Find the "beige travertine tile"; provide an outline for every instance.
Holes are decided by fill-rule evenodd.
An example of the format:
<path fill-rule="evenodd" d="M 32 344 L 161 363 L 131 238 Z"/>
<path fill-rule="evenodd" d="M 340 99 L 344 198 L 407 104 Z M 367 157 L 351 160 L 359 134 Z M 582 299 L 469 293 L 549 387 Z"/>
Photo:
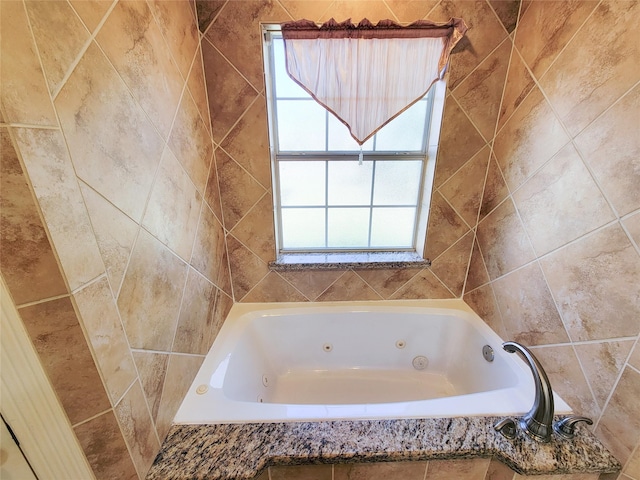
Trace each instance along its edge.
<path fill-rule="evenodd" d="M 610 201 L 621 216 L 640 208 L 640 190 L 637 186 L 640 182 L 640 139 L 637 133 L 637 127 L 640 123 L 640 86 L 637 86 L 609 110 L 595 121 L 576 138 L 576 145 L 589 165 Z"/>
<path fill-rule="evenodd" d="M 129 257 L 132 248 L 139 228 L 137 224 L 103 197 L 86 184 L 80 180 L 80 187 L 100 252 L 113 290 L 117 292 L 122 282 Z"/>
<path fill-rule="evenodd" d="M 145 396 L 151 412 L 152 418 L 156 418 L 160 404 L 163 385 L 169 359 L 169 354 L 140 351 L 134 351 L 132 354 L 139 374 L 139 378 Z"/>
<path fill-rule="evenodd" d="M 129 88 L 140 105 L 160 132 L 164 140 L 168 137 L 184 83 L 177 67 L 167 49 L 160 30 L 146 2 L 134 1 L 122 1 L 117 3 L 97 35 L 96 40 Z"/>
<path fill-rule="evenodd" d="M 114 413 L 118 419 L 122 433 L 128 444 L 134 464 L 140 478 L 144 478 L 160 448 L 160 444 L 156 435 L 153 423 L 140 383 L 136 381 L 132 387 L 114 409 Z"/>
<path fill-rule="evenodd" d="M 15 150 L 9 137 L 7 129 L 1 128 L 0 134 L 0 241 L 2 252 L 0 256 L 0 268 L 14 301 L 18 305 L 67 293 L 67 289 L 38 211 L 35 200 L 30 190 Z"/>
<path fill-rule="evenodd" d="M 467 273 L 472 248 L 474 240 L 474 235 L 471 230 L 467 234 L 432 262 L 431 270 L 451 291 L 456 297 L 462 297 L 464 284 Z"/>
<path fill-rule="evenodd" d="M 503 178 L 502 173 L 494 155 L 491 155 L 480 209 L 479 216 L 479 220 L 481 220 L 503 201 L 509 194 L 509 191 Z"/>
<path fill-rule="evenodd" d="M 144 205 L 152 185 L 153 176 L 160 161 L 164 143 L 142 110 L 136 103 L 122 81 L 95 44 L 91 44 L 56 99 L 55 103 L 77 175 L 85 182 L 135 221 L 139 221 L 143 213 Z M 104 124 L 118 128 L 103 128 Z"/>
<path fill-rule="evenodd" d="M 224 138 L 231 128 L 255 99 L 259 95 L 256 91 L 211 44 L 208 40 L 204 39 L 202 45 L 208 97 L 208 106 L 211 116 L 212 129 L 214 141 L 219 142 Z"/>
<path fill-rule="evenodd" d="M 172 352 L 199 354 L 203 355 L 207 353 L 217 332 L 212 332 L 213 317 L 215 309 L 216 287 L 193 269 L 189 269 L 185 291 L 180 311 L 177 328 L 172 348 Z"/>
<path fill-rule="evenodd" d="M 536 261 L 497 280 L 492 283 L 496 297 L 509 338 L 528 346 L 548 344 L 567 343 L 569 339 L 548 288 L 539 265 Z"/>
<path fill-rule="evenodd" d="M 453 298 L 454 296 L 438 279 L 429 269 L 424 269 L 413 277 L 402 287 L 393 294 L 389 299 L 421 299 L 423 298 L 432 299 Z"/>
<path fill-rule="evenodd" d="M 142 222 L 143 226 L 159 240 L 171 249 L 183 259 L 189 261 L 201 211 L 202 198 L 187 174 L 168 148 L 165 148 L 157 175 L 150 196 Z"/>
<path fill-rule="evenodd" d="M 321 21 L 324 22 L 332 18 L 340 22 L 349 19 L 355 24 L 359 23 L 362 19 L 366 18 L 375 24 L 380 20 L 393 18 L 393 15 L 384 1 L 380 0 L 336 0 L 331 6 L 329 10 L 325 11 Z"/>
<path fill-rule="evenodd" d="M 469 264 L 465 287 L 465 292 L 469 292 L 489 282 L 489 277 L 478 244 L 477 240 L 474 236 L 474 243 Z"/>
<path fill-rule="evenodd" d="M 341 271 L 311 271 L 303 271 L 279 272 L 281 276 L 293 285 L 311 301 L 313 301 L 345 272 Z M 378 289 L 370 283 L 366 276 L 361 275 L 364 272 L 357 272 L 361 277 L 375 289 L 380 293 Z"/>
<path fill-rule="evenodd" d="M 0 24 L 3 34 L 0 59 L 0 78 L 2 85 L 0 92 L 0 98 L 4 111 L 5 121 L 35 125 L 58 125 L 52 106 L 48 88 L 30 29 L 23 2 L 11 1 L 2 1 L 0 5 Z"/>
<path fill-rule="evenodd" d="M 217 171 L 216 153 L 212 151 L 212 162 L 207 183 L 207 187 L 205 193 L 204 198 L 206 202 L 221 223 L 223 222 L 222 206 L 220 194 L 219 179 Z"/>
<path fill-rule="evenodd" d="M 640 331 L 640 306 L 637 301 L 640 295 L 640 258 L 619 225 L 614 224 L 557 251 L 541 260 L 541 264 L 570 336 L 575 341 L 634 336 Z"/>
<path fill-rule="evenodd" d="M 537 87 L 526 97 L 497 135 L 494 142 L 494 154 L 503 173 L 507 184 L 512 191 L 518 187 L 540 167 L 565 145 L 569 140 L 560 123 L 540 91 Z"/>
<path fill-rule="evenodd" d="M 519 22 L 515 45 L 535 76 L 539 78 L 557 57 L 565 46 L 596 6 L 598 2 L 594 0 L 534 2 Z"/>
<path fill-rule="evenodd" d="M 508 198 L 488 215 L 478 224 L 477 237 L 490 278 L 495 279 L 529 262 L 536 257 L 527 237 L 523 226 L 514 207 L 512 200 Z"/>
<path fill-rule="evenodd" d="M 198 190 L 204 193 L 211 163 L 213 147 L 212 141 L 207 128 L 200 116 L 197 107 L 188 92 L 185 89 L 179 106 L 169 140 L 169 145 L 178 160 L 183 166 Z"/>
<path fill-rule="evenodd" d="M 104 273 L 104 267 L 72 163 L 69 157 L 64 138 L 59 130 L 46 130 L 21 128 L 14 130 L 18 147 L 47 225 L 51 238 L 71 291 Z"/>
<path fill-rule="evenodd" d="M 357 274 L 352 271 L 347 271 L 342 275 L 319 296 L 315 301 L 336 301 L 359 300 L 380 300 L 383 298 L 361 279 Z"/>
<path fill-rule="evenodd" d="M 197 15 L 200 31 L 204 33 L 212 21 L 227 1 L 228 0 L 198 0 L 196 3 Z"/>
<path fill-rule="evenodd" d="M 263 91 L 263 77 L 261 39 L 261 30 L 258 22 L 277 23 L 290 20 L 289 16 L 277 2 L 265 2 L 261 0 L 247 0 L 226 5 L 220 12 L 213 25 L 207 32 L 206 37 L 227 58 L 258 91 Z"/>
<path fill-rule="evenodd" d="M 165 378 L 165 387 L 163 391 L 160 407 L 156 420 L 156 428 L 160 439 L 163 440 L 168 432 L 172 421 L 180 405 L 199 369 L 203 361 L 204 357 L 200 356 L 180 355 L 171 355 Z"/>
<path fill-rule="evenodd" d="M 332 470 L 332 465 L 293 465 L 289 466 L 273 466 L 269 468 L 270 476 L 270 480 L 334 480 Z"/>
<path fill-rule="evenodd" d="M 640 43 L 629 38 L 627 34 L 633 27 L 633 18 L 640 14 L 640 4 L 636 2 L 605 0 L 599 4 L 593 13 L 542 78 L 540 83 L 553 106 L 572 136 L 578 133 L 640 79 L 640 73 L 637 68 L 640 57 Z"/>
<path fill-rule="evenodd" d="M 267 192 L 240 221 L 232 228 L 231 233 L 254 253 L 267 263 L 274 260 L 276 256 L 275 245 L 273 212 L 274 208 L 272 196 Z"/>
<path fill-rule="evenodd" d="M 125 480 L 138 480 L 138 476 L 119 427 L 113 412 L 109 411 L 74 428 L 74 432 L 93 471 L 96 478 L 117 478 Z"/>
<path fill-rule="evenodd" d="M 628 361 L 629 364 L 639 370 L 640 370 L 640 343 L 637 343 Z"/>
<path fill-rule="evenodd" d="M 198 47 L 199 41 L 199 36 L 197 27 L 190 5 L 183 1 L 177 0 L 150 0 L 149 4 L 159 24 L 168 46 L 182 74 L 183 78 L 187 79 L 193 57 Z"/>
<path fill-rule="evenodd" d="M 249 108 L 220 145 L 225 151 L 229 155 L 244 168 L 264 187 L 268 189 L 271 185 L 270 159 L 269 152 L 269 142 L 267 132 L 267 120 L 265 100 L 261 95 Z"/>
<path fill-rule="evenodd" d="M 595 432 L 605 445 L 620 462 L 624 465 L 629 458 L 633 450 L 640 440 L 640 374 L 631 368 L 626 367 L 602 416 Z"/>
<path fill-rule="evenodd" d="M 632 477 L 636 479 L 640 477 L 640 441 L 636 446 L 635 450 L 631 457 L 628 461 L 623 470 L 625 474 L 630 475 L 626 478 L 630 479 Z M 626 480 L 623 475 L 620 480 Z"/>
<path fill-rule="evenodd" d="M 226 294 L 223 290 L 217 289 L 216 294 L 216 305 L 214 313 L 214 320 L 210 331 L 216 332 L 214 337 L 216 337 L 223 325 L 234 303 L 232 297 Z M 215 338 L 212 339 L 215 341 Z"/>
<path fill-rule="evenodd" d="M 512 195 L 537 255 L 543 255 L 607 223 L 615 218 L 605 199 L 573 146 L 569 144 L 562 149 L 540 170 Z"/>
<path fill-rule="evenodd" d="M 90 34 L 68 2 L 26 0 L 25 5 L 46 77 L 49 89 L 53 93 L 57 91 L 61 85 L 65 76 L 89 39 Z"/>
<path fill-rule="evenodd" d="M 232 229 L 237 223 L 249 210 L 266 192 L 265 188 L 253 177 L 235 161 L 231 158 L 221 149 L 216 149 L 216 155 L 217 173 L 219 180 L 219 185 L 225 228 Z"/>
<path fill-rule="evenodd" d="M 601 474 L 595 473 L 589 473 L 585 474 L 569 474 L 547 475 L 536 475 L 534 480 L 599 480 Z M 518 474 L 514 474 L 513 480 L 530 480 L 532 476 L 527 476 Z"/>
<path fill-rule="evenodd" d="M 234 301 L 239 301 L 256 285 L 269 273 L 267 264 L 245 247 L 232 235 L 227 235 L 227 247 L 233 287 Z"/>
<path fill-rule="evenodd" d="M 514 471 L 494 457 L 490 461 L 486 475 L 483 480 L 513 480 L 514 475 Z"/>
<path fill-rule="evenodd" d="M 459 17 L 464 19 L 469 29 L 463 39 L 457 44 L 452 53 L 448 86 L 453 89 L 507 37 L 507 33 L 487 2 L 474 2 L 443 0 L 429 15 L 430 19 L 436 21 L 447 21 L 452 17 Z"/>
<path fill-rule="evenodd" d="M 495 11 L 506 30 L 510 33 L 515 29 L 518 21 L 518 16 L 520 8 L 520 0 L 489 0 L 489 2 Z"/>
<path fill-rule="evenodd" d="M 241 300 L 244 302 L 301 302 L 308 300 L 300 292 L 285 280 L 277 272 L 270 272 Z"/>
<path fill-rule="evenodd" d="M 477 225 L 478 213 L 481 203 L 489 158 L 490 149 L 486 146 L 463 166 L 448 180 L 438 190 L 448 202 L 465 221 L 470 226 Z"/>
<path fill-rule="evenodd" d="M 385 2 L 397 18 L 400 23 L 411 23 L 417 20 L 428 18 L 428 13 L 439 3 L 438 0 L 385 0 Z"/>
<path fill-rule="evenodd" d="M 433 460 L 429 462 L 426 475 L 424 480 L 483 480 L 491 458 L 478 458 L 476 459 L 450 460 Z"/>
<path fill-rule="evenodd" d="M 223 258 L 226 248 L 223 227 L 208 207 L 204 204 L 202 211 L 194 246 L 191 261 L 191 265 L 202 274 L 219 287 L 224 288 L 220 281 L 220 273 L 222 269 L 227 267 Z"/>
<path fill-rule="evenodd" d="M 218 274 L 218 278 L 216 282 L 214 282 L 217 286 L 229 296 L 233 297 L 229 257 L 227 249 L 225 247 L 220 265 L 221 265 Z"/>
<path fill-rule="evenodd" d="M 453 95 L 486 140 L 490 140 L 494 135 L 502 97 L 512 44 L 509 40 L 506 40 L 493 52 L 453 90 Z"/>
<path fill-rule="evenodd" d="M 604 407 L 606 401 L 614 385 L 620 371 L 624 366 L 627 357 L 633 345 L 634 341 L 628 340 L 626 341 L 617 341 L 575 345 L 575 349 L 584 371 L 586 377 L 594 393 L 595 398 L 600 408 Z"/>
<path fill-rule="evenodd" d="M 626 218 L 622 222 L 628 231 L 633 241 L 640 247 L 640 210 L 631 216 Z"/>
<path fill-rule="evenodd" d="M 376 270 L 372 269 L 356 270 L 355 273 L 359 276 L 382 297 L 387 299 L 414 276 L 420 272 L 421 268 L 404 268 L 400 269 L 388 269 Z"/>
<path fill-rule="evenodd" d="M 334 475 L 333 480 L 386 480 L 392 478 L 401 478 L 404 480 L 423 480 L 427 466 L 427 462 L 419 462 L 389 462 L 345 464 L 338 464 L 334 466 Z"/>
<path fill-rule="evenodd" d="M 109 401 L 78 320 L 69 296 L 19 309 L 19 312 L 31 340 L 39 356 L 43 367 L 71 423 L 78 423 L 110 408 Z"/>
<path fill-rule="evenodd" d="M 114 3 L 110 0 L 69 0 L 69 2 L 73 8 L 89 30 L 89 31 L 94 32 L 98 25 L 105 15 L 109 8 Z"/>
<path fill-rule="evenodd" d="M 476 154 L 484 155 L 478 151 L 485 145 L 485 141 L 480 134 L 466 116 L 455 100 L 450 94 L 446 98 L 439 143 L 434 184 L 437 188 L 448 179 L 463 165 Z"/>
<path fill-rule="evenodd" d="M 323 15 L 333 3 L 333 0 L 315 0 L 311 2 L 304 0 L 280 0 L 280 2 L 283 7 L 289 14 L 293 20 L 308 19 L 316 22 L 320 22 Z"/>
<path fill-rule="evenodd" d="M 504 123 L 520 105 L 535 85 L 534 81 L 522 60 L 517 50 L 515 48 L 512 52 L 508 73 L 507 74 L 497 128 L 500 129 Z"/>
<path fill-rule="evenodd" d="M 554 391 L 558 393 L 567 404 L 573 409 L 574 413 L 594 419 L 598 418 L 600 410 L 592 396 L 590 389 L 571 345 L 549 347 L 536 347 L 532 350 L 546 371 Z"/>
<path fill-rule="evenodd" d="M 135 379 L 137 374 L 114 299 L 107 278 L 103 277 L 102 279 L 87 286 L 73 296 L 93 350 L 113 406 L 117 403 Z"/>
<path fill-rule="evenodd" d="M 211 121 L 207 95 L 207 90 L 202 53 L 199 46 L 194 59 L 187 81 L 187 87 L 198 109 L 208 131 L 211 132 Z"/>
<path fill-rule="evenodd" d="M 505 341 L 509 338 L 505 327 L 494 295 L 492 284 L 487 284 L 468 293 L 465 293 L 463 299 L 483 320 L 495 332 Z"/>
<path fill-rule="evenodd" d="M 434 259 L 453 244 L 466 233 L 469 229 L 461 218 L 446 201 L 439 192 L 435 191 L 432 196 L 430 208 L 429 222 L 427 230 L 427 238 L 425 250 L 425 255 L 427 258 Z"/>
<path fill-rule="evenodd" d="M 174 255 L 162 244 L 145 231 L 141 230 L 133 250 L 129 264 L 118 299 L 118 305 L 127 337 L 132 348 L 140 348 L 163 351 L 169 351 L 173 339 L 183 290 L 187 273 L 187 265 Z"/>

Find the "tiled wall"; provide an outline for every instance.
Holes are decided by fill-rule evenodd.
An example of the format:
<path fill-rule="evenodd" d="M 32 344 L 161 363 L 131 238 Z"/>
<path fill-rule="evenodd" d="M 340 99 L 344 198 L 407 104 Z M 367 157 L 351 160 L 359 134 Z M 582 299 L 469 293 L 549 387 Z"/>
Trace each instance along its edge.
<path fill-rule="evenodd" d="M 460 297 L 463 292 L 482 195 L 482 183 L 476 180 L 485 176 L 511 50 L 509 35 L 516 23 L 519 1 L 445 1 L 429 0 L 408 2 L 404 0 L 232 0 L 228 2 L 213 0 L 197 0 L 197 7 L 203 39 L 203 53 L 216 153 L 216 158 L 235 302 L 363 300 Z M 275 256 L 272 194 L 261 42 L 260 22 L 279 22 L 303 18 L 324 22 L 333 16 L 338 20 L 368 18 L 373 21 L 390 18 L 404 23 L 427 17 L 444 22 L 453 16 L 462 16 L 471 27 L 467 36 L 454 50 L 449 83 L 426 249 L 426 255 L 434 262 L 431 269 L 289 272 L 269 272 L 267 265 Z"/>
<path fill-rule="evenodd" d="M 605 0 L 570 2 L 536 1 L 524 4 L 514 37 L 504 94 L 484 194 L 483 204 L 464 297 L 501 335 L 531 345 L 549 375 L 553 386 L 576 411 L 595 420 L 593 429 L 624 466 L 622 479 L 640 479 L 640 264 L 640 68 L 640 43 L 630 20 L 640 13 L 638 1 Z"/>
<path fill-rule="evenodd" d="M 1 272 L 30 336 L 81 445 L 98 479 L 144 478 L 182 398 L 233 302 L 217 181 L 212 165 L 213 146 L 194 3 L 179 1 L 26 1 L 0 1 L 2 44 L 0 129 L 1 151 Z"/>

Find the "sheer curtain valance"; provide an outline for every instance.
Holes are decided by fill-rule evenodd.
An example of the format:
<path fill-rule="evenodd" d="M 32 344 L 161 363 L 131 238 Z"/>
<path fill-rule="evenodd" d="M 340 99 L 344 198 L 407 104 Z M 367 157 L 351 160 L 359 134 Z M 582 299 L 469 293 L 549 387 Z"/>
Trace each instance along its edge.
<path fill-rule="evenodd" d="M 287 70 L 290 76 L 316 100 L 347 126 L 353 138 L 361 145 L 381 128 L 425 95 L 434 82 L 442 77 L 452 49 L 465 34 L 467 27 L 462 19 L 454 18 L 447 23 L 439 24 L 426 20 L 418 21 L 407 26 L 402 26 L 390 20 L 382 20 L 375 26 L 365 18 L 356 26 L 349 20 L 339 23 L 332 19 L 321 26 L 307 20 L 284 23 L 281 27 L 285 46 Z"/>

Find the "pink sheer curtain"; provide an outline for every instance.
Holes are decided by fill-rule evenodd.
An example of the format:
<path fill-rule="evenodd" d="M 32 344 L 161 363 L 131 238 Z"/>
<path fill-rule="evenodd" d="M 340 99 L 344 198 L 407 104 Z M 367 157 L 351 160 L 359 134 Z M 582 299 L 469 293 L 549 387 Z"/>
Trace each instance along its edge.
<path fill-rule="evenodd" d="M 453 18 L 447 23 L 439 24 L 426 20 L 419 21 L 407 26 L 401 26 L 389 20 L 384 20 L 375 25 L 364 19 L 356 26 L 348 20 L 339 24 L 332 19 L 321 26 L 307 20 L 284 23 L 282 29 L 285 47 L 287 70 L 291 78 L 304 88 L 315 100 L 331 112 L 348 127 L 352 137 L 361 145 L 381 128 L 425 95 L 429 89 L 444 73 L 452 49 L 465 34 L 467 27 L 462 19 Z"/>

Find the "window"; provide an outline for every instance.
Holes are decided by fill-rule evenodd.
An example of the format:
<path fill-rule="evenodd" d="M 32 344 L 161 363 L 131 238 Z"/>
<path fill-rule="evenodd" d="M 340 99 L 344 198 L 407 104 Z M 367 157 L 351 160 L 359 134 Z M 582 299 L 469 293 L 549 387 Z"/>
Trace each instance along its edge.
<path fill-rule="evenodd" d="M 289 78 L 286 72 L 283 40 L 277 28 L 265 28 L 265 64 L 274 182 L 274 195 L 276 226 L 276 241 L 279 254 L 313 252 L 417 252 L 421 257 L 426 233 L 426 219 L 433 175 L 433 145 L 437 143 L 438 123 L 430 119 L 441 117 L 444 87 L 432 88 L 429 93 L 380 130 L 363 145 L 360 158 L 360 148 L 350 135 L 346 126 L 320 105 L 302 88 Z"/>

